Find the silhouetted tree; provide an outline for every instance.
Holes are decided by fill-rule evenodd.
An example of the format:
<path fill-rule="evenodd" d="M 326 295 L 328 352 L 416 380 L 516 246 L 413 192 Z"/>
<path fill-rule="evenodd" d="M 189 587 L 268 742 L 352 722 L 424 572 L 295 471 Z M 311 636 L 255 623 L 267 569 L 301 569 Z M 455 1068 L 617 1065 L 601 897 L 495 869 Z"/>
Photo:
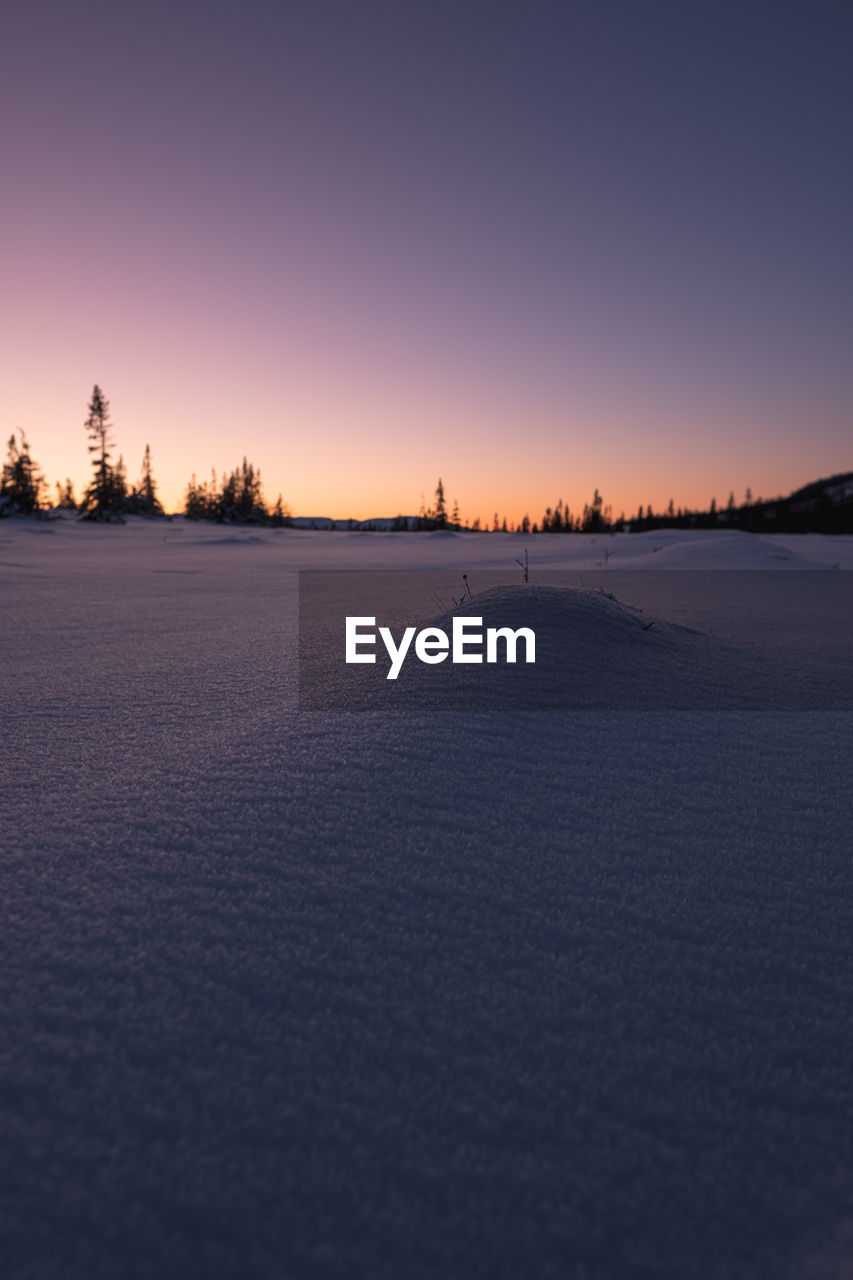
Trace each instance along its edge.
<path fill-rule="evenodd" d="M 21 430 L 19 443 L 14 433 L 9 439 L 7 449 L 7 458 L 0 473 L 0 517 L 15 514 L 31 514 L 39 509 L 42 490 L 44 483 L 40 470 L 31 458 L 25 433 Z"/>
<path fill-rule="evenodd" d="M 121 454 L 112 473 L 113 495 L 113 501 L 118 511 L 123 514 L 127 509 L 128 491 L 126 469 L 123 457 Z"/>
<path fill-rule="evenodd" d="M 269 523 L 274 527 L 283 527 L 292 525 L 291 511 L 288 505 L 282 501 L 282 494 L 279 494 L 269 518 Z M 336 527 L 333 521 L 331 528 Z"/>
<path fill-rule="evenodd" d="M 441 478 L 439 477 L 435 493 L 435 505 L 434 520 L 436 528 L 442 528 L 446 526 L 447 522 L 446 504 L 443 484 Z"/>
<path fill-rule="evenodd" d="M 89 412 L 85 424 L 90 440 L 89 451 L 93 456 L 94 476 L 79 507 L 84 512 L 83 519 L 92 520 L 122 520 L 122 502 L 125 495 L 121 491 L 121 476 L 116 477 L 110 463 L 112 439 L 109 406 L 99 386 L 95 384 L 88 408 Z"/>
<path fill-rule="evenodd" d="M 270 517 L 263 499 L 260 473 L 244 458 L 240 466 L 218 484 L 215 471 L 211 472 L 211 480 L 206 484 L 199 484 L 194 474 L 189 484 L 185 498 L 184 513 L 188 518 L 213 520 L 222 523 L 266 523 Z M 282 524 L 290 520 L 290 513 L 281 508 Z"/>
<path fill-rule="evenodd" d="M 130 495 L 124 499 L 124 509 L 135 514 L 147 516 L 163 515 L 163 509 L 156 492 L 156 483 L 153 477 L 150 452 L 150 447 L 146 443 L 142 466 L 142 471 L 139 483 L 135 485 Z"/>
<path fill-rule="evenodd" d="M 184 502 L 184 515 L 190 519 L 202 519 L 206 516 L 203 488 L 198 482 L 194 472 L 188 484 Z"/>
<path fill-rule="evenodd" d="M 66 478 L 64 490 L 60 482 L 56 482 L 57 498 L 57 507 L 62 509 L 73 510 L 77 510 L 77 503 L 73 491 L 73 486 L 70 478 Z"/>
<path fill-rule="evenodd" d="M 598 532 L 604 530 L 605 522 L 602 514 L 603 500 L 597 488 L 594 492 L 593 502 L 589 505 L 585 505 L 582 521 L 582 531 L 587 532 Z"/>

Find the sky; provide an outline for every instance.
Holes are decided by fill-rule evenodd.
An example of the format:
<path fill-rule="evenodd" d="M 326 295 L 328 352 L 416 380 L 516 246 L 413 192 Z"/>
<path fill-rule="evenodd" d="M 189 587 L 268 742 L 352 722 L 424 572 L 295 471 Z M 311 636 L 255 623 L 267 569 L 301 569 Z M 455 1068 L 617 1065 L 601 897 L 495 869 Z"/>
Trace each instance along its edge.
<path fill-rule="evenodd" d="M 280 493 L 296 514 L 365 518 L 428 506 L 439 475 L 465 518 L 538 516 L 561 497 L 577 512 L 598 487 L 616 514 L 644 504 L 702 507 L 746 490 L 769 497 L 853 466 L 853 251 L 853 92 L 849 72 L 853 11 L 846 3 L 553 3 L 548 0 L 331 0 L 129 4 L 6 0 L 0 46 L 2 298 L 0 313 L 0 430 L 24 430 L 49 482 L 71 476 L 79 493 L 90 472 L 84 418 L 95 381 L 110 400 L 118 450 L 135 478 L 147 442 L 166 507 L 178 509 L 189 477 L 232 469 L 245 454 L 261 471 L 268 500 Z"/>

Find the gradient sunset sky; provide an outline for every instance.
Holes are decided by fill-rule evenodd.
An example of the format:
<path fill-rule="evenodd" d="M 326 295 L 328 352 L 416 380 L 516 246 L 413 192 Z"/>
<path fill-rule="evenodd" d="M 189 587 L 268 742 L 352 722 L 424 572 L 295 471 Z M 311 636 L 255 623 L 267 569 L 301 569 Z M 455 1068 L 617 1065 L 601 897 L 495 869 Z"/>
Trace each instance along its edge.
<path fill-rule="evenodd" d="M 261 469 L 268 500 L 280 491 L 296 513 L 362 517 L 416 511 L 440 474 L 466 517 L 539 515 L 560 496 L 576 511 L 598 486 L 616 514 L 642 504 L 703 506 L 749 487 L 767 497 L 853 465 L 853 176 L 852 7 L 847 3 L 564 3 L 479 0 L 103 4 L 13 0 L 5 5 L 0 50 L 3 258 L 0 429 L 24 429 L 49 482 L 70 476 L 80 491 L 89 469 L 83 420 L 95 381 L 110 399 L 118 446 L 134 479 L 147 441 L 166 507 L 180 506 L 189 475 L 234 467 L 245 453 Z"/>

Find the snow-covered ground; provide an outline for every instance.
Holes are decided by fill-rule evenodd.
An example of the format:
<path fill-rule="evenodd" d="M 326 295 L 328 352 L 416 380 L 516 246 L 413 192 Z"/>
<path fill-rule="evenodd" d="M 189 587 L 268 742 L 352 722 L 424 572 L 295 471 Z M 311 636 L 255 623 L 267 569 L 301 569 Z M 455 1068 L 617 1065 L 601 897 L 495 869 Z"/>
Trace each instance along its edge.
<path fill-rule="evenodd" d="M 13 519 L 0 523 L 2 897 L 0 901 L 0 1233 L 8 1277 L 573 1277 L 586 1280 L 850 1275 L 853 1210 L 853 890 L 849 644 L 833 614 L 778 612 L 796 569 L 835 573 L 846 591 L 853 539 L 672 532 L 603 538 L 258 531 L 135 521 L 117 529 Z M 838 678 L 840 707 L 796 710 L 527 710 L 298 713 L 297 570 L 418 568 L 452 576 L 509 572 L 528 546 L 534 600 L 592 658 L 626 620 L 602 598 L 555 598 L 535 579 L 557 570 L 729 570 L 672 618 L 662 613 L 664 576 L 649 575 L 648 600 L 679 671 L 678 627 L 709 657 L 703 669 L 716 679 L 727 652 L 777 668 L 780 689 Z M 763 600 L 778 610 L 763 633 Z"/>

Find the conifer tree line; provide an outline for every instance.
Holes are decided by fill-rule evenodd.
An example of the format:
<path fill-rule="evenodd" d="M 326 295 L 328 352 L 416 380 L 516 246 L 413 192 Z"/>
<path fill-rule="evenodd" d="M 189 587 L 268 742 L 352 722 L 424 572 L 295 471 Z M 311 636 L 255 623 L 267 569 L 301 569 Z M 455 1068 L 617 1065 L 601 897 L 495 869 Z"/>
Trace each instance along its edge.
<path fill-rule="evenodd" d="M 396 515 L 389 528 L 393 531 L 507 532 L 529 534 L 644 532 L 667 528 L 696 529 L 732 528 L 753 532 L 853 532 L 853 476 L 853 471 L 811 484 L 783 499 L 755 499 L 748 487 L 743 502 L 737 504 L 733 490 L 723 508 L 712 497 L 707 512 L 676 507 L 672 498 L 664 511 L 655 512 L 651 502 L 627 518 L 623 511 L 617 520 L 597 489 L 580 513 L 573 513 L 561 498 L 554 507 L 547 507 L 538 523 L 526 515 L 517 523 L 494 513 L 491 523 L 477 516 L 469 524 L 463 521 L 456 499 L 449 510 L 443 480 L 439 478 L 430 507 L 422 501 L 418 516 Z M 0 516 L 45 514 L 51 507 L 75 511 L 83 521 L 122 521 L 126 515 L 161 517 L 165 514 L 157 493 L 149 445 L 145 447 L 138 481 L 130 486 L 122 455 L 114 460 L 115 444 L 108 403 L 97 383 L 94 387 L 84 423 L 92 466 L 91 481 L 79 501 L 75 497 L 71 481 L 56 484 L 56 503 L 49 503 L 44 475 L 32 457 L 25 432 L 19 431 L 9 438 L 6 459 L 0 471 Z M 183 514 L 190 519 L 284 527 L 294 523 L 280 493 L 271 509 L 264 500 L 260 471 L 245 459 L 231 472 L 200 483 L 193 474 L 186 491 Z M 362 531 L 389 527 L 386 522 L 357 524 Z M 332 521 L 331 528 L 356 528 L 356 522 L 349 521 L 342 525 Z"/>
<path fill-rule="evenodd" d="M 151 466 L 150 447 L 146 445 L 142 465 L 141 479 L 132 488 L 128 487 L 124 460 L 120 454 L 114 465 L 112 461 L 114 443 L 108 403 L 97 383 L 93 390 L 85 426 L 89 436 L 89 452 L 92 456 L 94 475 L 78 507 L 83 519 L 97 521 L 119 520 L 126 514 L 154 516 L 165 514 L 157 495 Z"/>
<path fill-rule="evenodd" d="M 165 513 L 157 493 L 149 444 L 145 447 L 139 481 L 129 485 L 123 456 L 114 457 L 115 444 L 109 406 L 100 387 L 95 384 L 84 425 L 88 436 L 92 468 L 91 482 L 80 499 L 76 500 L 70 478 L 63 485 L 57 482 L 55 508 L 77 511 L 81 520 L 120 523 L 127 514 L 159 518 Z M 218 483 L 214 473 L 210 481 L 199 485 L 194 475 L 187 489 L 184 511 L 188 517 L 226 522 L 284 524 L 290 523 L 289 513 L 280 496 L 270 512 L 263 501 L 260 473 L 244 458 L 242 464 Z M 25 432 L 20 432 L 9 438 L 6 461 L 0 473 L 0 516 L 43 512 L 48 508 L 46 483 L 40 469 L 31 457 Z"/>
<path fill-rule="evenodd" d="M 281 527 L 292 523 L 289 510 L 283 502 L 280 493 L 271 511 L 265 504 L 261 486 L 261 474 L 244 457 L 241 466 L 217 481 L 216 473 L 212 472 L 209 482 L 199 484 L 194 474 L 186 491 L 184 513 L 188 518 L 210 520 L 222 523 L 268 524 Z"/>
<path fill-rule="evenodd" d="M 39 510 L 41 505 L 41 497 L 45 484 L 42 474 L 30 456 L 28 442 L 24 432 L 20 432 L 17 440 L 14 432 L 8 442 L 7 457 L 0 475 L 0 516 L 14 514 L 30 514 Z"/>
<path fill-rule="evenodd" d="M 89 405 L 85 426 L 89 440 L 88 451 L 92 456 L 93 474 L 89 485 L 79 501 L 75 498 L 71 481 L 56 485 L 56 507 L 79 512 L 80 519 L 95 521 L 121 521 L 125 515 L 162 516 L 164 512 L 156 491 L 149 445 L 145 449 L 138 483 L 129 486 L 124 460 L 121 455 L 113 462 L 114 443 L 108 403 L 96 383 Z M 8 443 L 6 461 L 0 474 L 0 516 L 34 513 L 45 509 L 47 485 L 40 469 L 31 457 L 25 433 L 19 431 L 17 439 L 14 432 Z"/>

